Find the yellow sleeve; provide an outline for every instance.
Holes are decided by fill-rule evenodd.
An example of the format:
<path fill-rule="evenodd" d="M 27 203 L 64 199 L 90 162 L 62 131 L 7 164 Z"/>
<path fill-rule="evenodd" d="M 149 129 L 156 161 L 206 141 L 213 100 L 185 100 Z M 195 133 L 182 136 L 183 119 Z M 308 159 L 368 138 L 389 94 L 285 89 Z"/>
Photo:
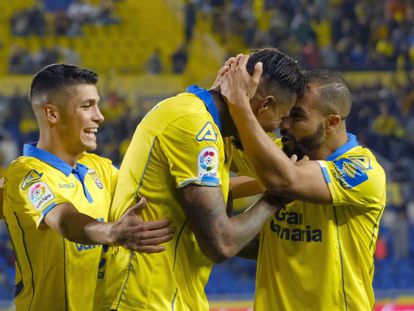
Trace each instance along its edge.
<path fill-rule="evenodd" d="M 370 208 L 374 206 L 380 206 L 385 204 L 385 174 L 379 164 L 365 157 L 359 158 L 342 158 L 332 161 L 319 161 L 323 174 L 331 193 L 333 200 L 333 204 L 340 205 L 355 205 L 364 208 Z"/>
<path fill-rule="evenodd" d="M 201 114 L 191 114 L 180 118 L 169 125 L 159 138 L 161 148 L 168 161 L 171 174 L 174 178 L 177 189 L 183 187 L 189 184 L 195 184 L 205 186 L 217 186 L 221 184 L 220 169 L 224 163 L 224 150 L 222 139 L 215 124 L 207 119 L 205 115 Z"/>
<path fill-rule="evenodd" d="M 24 213 L 38 228 L 46 214 L 59 204 L 67 201 L 67 199 L 63 198 L 57 190 L 56 192 L 56 186 L 53 180 L 53 176 L 49 176 L 40 170 L 36 169 L 31 169 L 27 167 L 9 170 L 7 176 L 7 181 L 6 185 L 7 191 L 5 197 L 5 206 L 17 212 Z"/>

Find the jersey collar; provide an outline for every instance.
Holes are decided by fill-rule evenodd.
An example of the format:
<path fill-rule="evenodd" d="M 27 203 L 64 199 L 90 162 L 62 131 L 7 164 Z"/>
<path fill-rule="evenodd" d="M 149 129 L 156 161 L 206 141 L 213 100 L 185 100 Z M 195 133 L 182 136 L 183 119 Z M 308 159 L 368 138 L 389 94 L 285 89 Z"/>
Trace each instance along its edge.
<path fill-rule="evenodd" d="M 187 92 L 195 95 L 204 102 L 206 108 L 212 117 L 215 123 L 221 132 L 222 132 L 221 121 L 220 119 L 218 110 L 214 102 L 212 95 L 206 90 L 201 88 L 196 85 L 192 85 L 187 88 Z"/>
<path fill-rule="evenodd" d="M 356 136 L 350 133 L 347 133 L 348 137 L 348 139 L 347 143 L 346 143 L 337 149 L 325 159 L 328 161 L 332 161 L 334 160 L 348 151 L 353 148 L 359 146 Z"/>
<path fill-rule="evenodd" d="M 77 173 L 82 176 L 85 176 L 89 169 L 84 165 L 80 163 L 77 163 L 76 170 L 64 161 L 50 152 L 40 149 L 36 147 L 36 143 L 32 144 L 25 144 L 23 150 L 23 155 L 33 157 L 38 159 L 52 166 L 63 173 L 68 176 L 72 173 Z"/>

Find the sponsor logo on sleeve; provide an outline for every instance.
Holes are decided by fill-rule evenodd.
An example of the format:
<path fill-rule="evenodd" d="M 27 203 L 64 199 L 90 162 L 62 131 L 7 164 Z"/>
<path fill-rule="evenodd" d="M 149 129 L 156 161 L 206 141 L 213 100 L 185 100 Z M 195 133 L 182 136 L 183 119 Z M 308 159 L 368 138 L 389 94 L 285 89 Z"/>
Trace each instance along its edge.
<path fill-rule="evenodd" d="M 331 170 L 334 176 L 338 181 L 342 188 L 347 189 L 351 189 L 355 187 L 368 180 L 368 176 L 366 172 L 367 171 L 372 169 L 370 162 L 363 158 L 355 159 L 356 158 L 351 159 L 344 158 L 337 160 L 333 161 L 333 169 Z"/>
<path fill-rule="evenodd" d="M 43 173 L 40 173 L 33 169 L 26 174 L 26 175 L 21 185 L 21 189 L 24 190 L 28 188 L 28 186 L 29 186 L 34 183 L 41 179 Z"/>
<path fill-rule="evenodd" d="M 29 199 L 32 204 L 35 208 L 36 210 L 40 210 L 44 208 L 46 206 L 55 198 L 49 187 L 43 182 L 37 182 L 30 187 L 29 192 Z"/>
<path fill-rule="evenodd" d="M 216 148 L 212 147 L 206 147 L 199 153 L 198 158 L 198 177 L 202 178 L 206 176 L 213 177 L 217 178 L 218 164 L 219 162 L 218 151 Z"/>
<path fill-rule="evenodd" d="M 196 136 L 197 141 L 207 141 L 216 142 L 218 137 L 218 136 L 211 122 L 207 122 Z"/>

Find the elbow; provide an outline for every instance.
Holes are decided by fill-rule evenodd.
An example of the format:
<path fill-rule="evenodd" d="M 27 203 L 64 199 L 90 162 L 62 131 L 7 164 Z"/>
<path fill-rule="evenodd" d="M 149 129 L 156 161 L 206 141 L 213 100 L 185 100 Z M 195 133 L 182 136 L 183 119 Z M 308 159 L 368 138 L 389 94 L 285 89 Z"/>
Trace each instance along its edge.
<path fill-rule="evenodd" d="M 289 193 L 294 189 L 296 183 L 293 174 L 289 174 L 287 176 L 283 177 L 282 177 L 275 175 L 271 175 L 267 176 L 262 180 L 263 184 L 267 190 L 271 195 L 284 196 Z"/>
<path fill-rule="evenodd" d="M 235 255 L 236 254 L 231 254 L 231 253 L 225 250 L 219 250 L 213 253 L 209 256 L 209 259 L 215 263 L 221 263 L 226 260 L 229 259 Z"/>
<path fill-rule="evenodd" d="M 216 245 L 211 245 L 208 250 L 203 251 L 206 256 L 212 261 L 215 263 L 220 263 L 235 256 L 237 252 L 230 247 L 230 246 L 223 244 L 214 244 Z"/>

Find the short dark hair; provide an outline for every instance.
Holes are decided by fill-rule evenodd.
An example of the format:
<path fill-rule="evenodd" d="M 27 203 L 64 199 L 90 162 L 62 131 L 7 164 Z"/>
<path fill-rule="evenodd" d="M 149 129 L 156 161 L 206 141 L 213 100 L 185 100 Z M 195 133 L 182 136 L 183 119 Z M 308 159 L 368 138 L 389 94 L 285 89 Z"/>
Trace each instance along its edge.
<path fill-rule="evenodd" d="M 297 61 L 275 48 L 268 47 L 266 48 L 256 49 L 250 56 L 246 66 L 247 70 L 251 75 L 253 73 L 256 62 L 263 62 L 263 67 L 262 78 L 266 81 L 269 86 L 275 84 L 290 93 L 295 93 L 299 98 L 303 96 L 305 89 L 305 80 L 303 74 L 300 69 Z"/>
<path fill-rule="evenodd" d="M 328 69 L 314 69 L 304 73 L 306 84 L 315 83 L 319 85 L 319 101 L 323 110 L 326 115 L 331 114 L 335 114 L 339 115 L 344 119 L 349 115 L 352 105 L 351 91 L 348 84 L 339 72 Z"/>
<path fill-rule="evenodd" d="M 84 68 L 79 67 L 75 65 L 63 64 L 52 64 L 43 68 L 35 74 L 31 84 L 29 96 L 30 102 L 37 96 L 56 91 L 60 88 L 80 84 L 96 84 L 98 80 L 98 75 L 94 72 Z"/>

